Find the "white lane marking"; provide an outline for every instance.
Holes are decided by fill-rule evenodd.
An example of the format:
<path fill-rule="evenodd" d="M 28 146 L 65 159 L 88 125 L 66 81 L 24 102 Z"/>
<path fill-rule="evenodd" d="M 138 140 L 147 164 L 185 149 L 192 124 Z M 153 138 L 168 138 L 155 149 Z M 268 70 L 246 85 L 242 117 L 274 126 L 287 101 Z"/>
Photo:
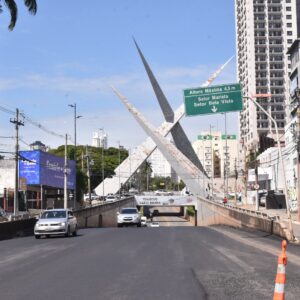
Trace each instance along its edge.
<path fill-rule="evenodd" d="M 236 233 L 226 231 L 226 228 L 208 227 L 210 229 L 218 232 L 221 234 L 226 236 L 231 239 L 236 240 L 244 244 L 252 247 L 264 252 L 266 252 L 276 257 L 280 254 L 281 248 L 280 246 L 276 247 L 271 245 L 267 245 L 265 241 L 260 241 L 259 238 L 254 235 L 252 236 L 255 238 L 249 239 L 244 238 L 246 237 L 242 237 Z M 297 255 L 290 253 L 287 250 L 287 254 L 289 261 L 289 263 L 292 263 L 298 266 L 300 266 L 300 257 Z"/>
<path fill-rule="evenodd" d="M 244 261 L 240 259 L 233 253 L 231 249 L 229 249 L 222 247 L 213 247 L 213 249 L 217 250 L 220 254 L 224 256 L 239 266 L 239 267 L 248 272 L 253 272 L 255 268 L 249 265 Z"/>

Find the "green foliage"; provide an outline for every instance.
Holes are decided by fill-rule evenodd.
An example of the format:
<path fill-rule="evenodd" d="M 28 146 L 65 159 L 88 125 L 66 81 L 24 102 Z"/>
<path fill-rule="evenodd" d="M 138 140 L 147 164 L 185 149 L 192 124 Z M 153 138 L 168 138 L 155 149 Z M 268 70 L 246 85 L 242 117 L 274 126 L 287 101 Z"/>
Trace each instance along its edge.
<path fill-rule="evenodd" d="M 172 181 L 171 177 L 161 177 L 157 176 L 152 178 L 150 184 L 151 190 L 165 189 L 166 190 L 174 190 L 179 191 L 183 189 L 185 185 L 182 180 L 178 183 L 179 182 Z"/>
<path fill-rule="evenodd" d="M 89 146 L 82 146 L 80 145 L 76 147 L 76 155 L 77 177 L 77 193 L 81 192 L 86 193 L 87 191 L 87 153 L 90 158 L 90 163 L 91 185 L 92 190 L 96 188 L 102 181 L 102 167 L 104 170 L 104 178 L 114 176 L 114 170 L 119 164 L 119 149 L 111 147 L 107 149 L 105 149 Z M 49 150 L 49 153 L 64 157 L 65 146 L 61 144 L 58 148 Z M 74 159 L 75 151 L 75 147 L 72 145 L 68 145 L 67 149 L 67 153 L 68 159 Z M 128 152 L 126 149 L 120 148 L 120 162 L 127 158 Z"/>
<path fill-rule="evenodd" d="M 15 0 L 3 0 L 3 2 L 5 2 L 6 6 L 10 13 L 11 18 L 9 26 L 9 30 L 13 30 L 15 26 L 17 20 L 18 12 L 18 8 L 16 3 Z M 36 14 L 37 10 L 37 5 L 36 0 L 27 0 L 23 2 L 25 3 L 25 5 L 30 13 L 34 15 Z M 0 0 L 0 13 L 2 13 L 2 9 L 3 10 L 1 2 L 2 0 Z"/>
<path fill-rule="evenodd" d="M 248 155 L 246 158 L 246 167 L 247 169 L 251 168 L 255 168 L 257 161 L 256 163 L 256 159 L 260 153 L 257 151 L 252 150 Z"/>
<path fill-rule="evenodd" d="M 190 216 L 195 216 L 195 210 L 194 206 L 188 206 L 187 209 L 187 214 Z"/>

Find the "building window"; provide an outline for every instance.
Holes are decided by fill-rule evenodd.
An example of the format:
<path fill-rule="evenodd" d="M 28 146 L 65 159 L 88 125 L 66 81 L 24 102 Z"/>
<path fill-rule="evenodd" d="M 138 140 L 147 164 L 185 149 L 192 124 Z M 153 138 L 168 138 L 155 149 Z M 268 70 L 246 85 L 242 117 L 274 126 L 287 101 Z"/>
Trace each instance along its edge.
<path fill-rule="evenodd" d="M 292 23 L 287 23 L 287 27 L 289 28 L 292 27 Z"/>
<path fill-rule="evenodd" d="M 291 11 L 291 7 L 286 7 L 286 11 Z"/>
<path fill-rule="evenodd" d="M 291 18 L 292 20 L 292 15 L 287 15 L 286 18 L 290 20 Z"/>
<path fill-rule="evenodd" d="M 287 31 L 287 35 L 291 35 L 290 36 L 292 35 L 292 31 Z"/>

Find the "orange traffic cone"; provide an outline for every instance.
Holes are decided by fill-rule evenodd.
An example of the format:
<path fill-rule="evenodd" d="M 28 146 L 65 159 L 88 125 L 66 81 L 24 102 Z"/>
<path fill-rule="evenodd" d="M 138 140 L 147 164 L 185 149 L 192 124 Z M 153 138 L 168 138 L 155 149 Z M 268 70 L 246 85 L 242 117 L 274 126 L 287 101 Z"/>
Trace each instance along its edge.
<path fill-rule="evenodd" d="M 275 287 L 273 300 L 284 300 L 285 298 L 285 292 L 284 290 L 286 281 L 285 268 L 286 264 L 287 266 L 287 261 L 286 250 L 287 244 L 286 240 L 282 240 L 282 251 L 278 258 L 278 265 L 276 278 L 275 283 Z"/>

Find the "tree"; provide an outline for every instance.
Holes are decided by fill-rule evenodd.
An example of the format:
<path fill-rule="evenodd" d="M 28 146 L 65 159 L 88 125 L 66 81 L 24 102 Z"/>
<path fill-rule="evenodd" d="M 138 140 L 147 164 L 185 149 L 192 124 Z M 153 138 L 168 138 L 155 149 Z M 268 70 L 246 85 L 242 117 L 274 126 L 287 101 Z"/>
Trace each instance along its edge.
<path fill-rule="evenodd" d="M 76 150 L 76 154 L 77 162 L 76 160 L 77 170 L 77 190 L 82 190 L 85 194 L 87 191 L 87 178 L 86 174 L 87 162 L 86 152 L 88 153 L 90 164 L 91 186 L 92 190 L 96 188 L 102 181 L 102 165 L 104 168 L 104 178 L 111 177 L 115 174 L 114 170 L 119 164 L 119 149 L 112 147 L 104 150 L 103 154 L 104 162 L 102 162 L 102 149 L 97 147 L 77 145 Z M 64 157 L 64 150 L 65 146 L 61 144 L 58 148 L 49 150 L 49 153 Z M 68 145 L 67 149 L 67 153 L 68 159 L 74 159 L 75 149 L 73 145 Z M 120 151 L 120 159 L 121 163 L 124 159 L 126 159 L 128 155 L 128 150 L 121 148 Z M 78 200 L 81 197 L 77 197 Z"/>
<path fill-rule="evenodd" d="M 9 29 L 11 32 L 14 28 L 17 20 L 18 12 L 18 8 L 15 1 L 16 0 L 0 0 L 0 13 L 4 12 L 3 11 L 3 7 L 1 3 L 3 1 L 7 7 L 10 13 L 11 18 L 10 20 Z M 37 5 L 36 0 L 24 0 L 25 5 L 28 9 L 29 13 L 35 15 L 37 11 Z"/>

